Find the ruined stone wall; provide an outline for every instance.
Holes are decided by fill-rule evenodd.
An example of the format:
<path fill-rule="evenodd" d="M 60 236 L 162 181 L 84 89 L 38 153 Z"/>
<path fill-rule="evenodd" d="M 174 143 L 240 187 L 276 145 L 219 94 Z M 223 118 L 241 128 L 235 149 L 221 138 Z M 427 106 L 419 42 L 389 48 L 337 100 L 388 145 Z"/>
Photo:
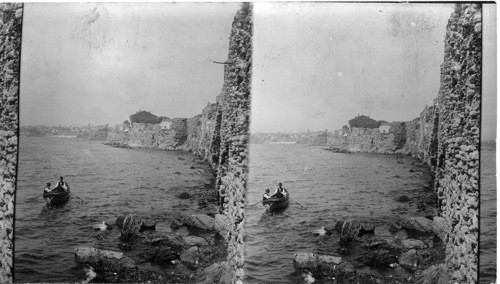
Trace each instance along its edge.
<path fill-rule="evenodd" d="M 352 128 L 348 136 L 336 139 L 329 142 L 332 147 L 334 143 L 340 143 L 340 148 L 352 152 L 362 152 L 388 154 L 400 154 L 409 155 L 420 158 L 422 161 L 432 168 L 436 167 L 437 143 L 437 137 L 439 117 L 439 112 L 435 106 L 426 106 L 418 118 L 405 122 L 394 122 L 390 123 L 390 130 L 386 133 L 381 133 L 378 128 L 371 129 L 363 128 Z"/>
<path fill-rule="evenodd" d="M 400 152 L 417 157 L 433 169 L 436 165 L 437 143 L 437 133 L 439 116 L 435 106 L 428 107 L 427 105 L 418 118 L 406 123 L 406 143 Z"/>
<path fill-rule="evenodd" d="M 447 235 L 446 249 L 447 253 L 446 262 L 450 276 L 451 283 L 473 283 L 477 282 L 478 250 L 478 219 L 480 122 L 482 39 L 481 28 L 482 22 L 481 4 L 456 4 L 455 10 L 448 22 L 445 41 L 445 52 L 444 61 L 442 65 L 441 86 L 437 107 L 439 112 L 437 163 L 435 185 L 441 205 L 442 215 L 448 223 L 450 230 Z"/>
<path fill-rule="evenodd" d="M 129 146 L 134 147 L 149 148 L 165 150 L 176 150 L 183 147 L 188 137 L 188 120 L 183 118 L 174 118 L 169 129 L 161 129 L 160 124 L 138 123 L 134 123 L 128 133 L 124 133 L 120 142 Z M 116 141 L 115 139 L 121 137 L 118 135 L 108 135 L 107 139 L 110 141 Z"/>
<path fill-rule="evenodd" d="M 217 280 L 216 283 L 226 283 L 227 278 L 233 283 L 242 283 L 243 279 L 244 251 L 243 244 L 244 230 L 244 208 L 246 185 L 248 174 L 248 149 L 247 145 L 249 140 L 251 71 L 252 65 L 252 5 L 248 3 L 243 3 L 240 10 L 236 13 L 232 26 L 230 38 L 228 58 L 224 65 L 224 82 L 221 93 L 217 98 L 216 103 L 207 105 L 203 110 L 201 114 L 189 119 L 174 119 L 170 130 L 162 130 L 159 125 L 134 123 L 131 130 L 121 142 L 130 146 L 170 150 L 186 150 L 198 154 L 209 162 L 216 172 L 216 188 L 218 192 L 222 210 L 222 221 L 225 225 L 227 232 L 224 236 L 228 244 L 228 255 L 226 263 L 220 266 L 228 268 L 220 278 L 226 280 Z"/>
<path fill-rule="evenodd" d="M 392 124 L 388 135 L 379 134 L 377 129 L 360 129 L 354 128 L 342 144 L 342 148 L 356 152 L 397 153 L 412 155 L 419 158 L 431 168 L 435 176 L 435 189 L 439 199 L 441 214 L 445 221 L 443 227 L 447 230 L 445 238 L 447 256 L 446 263 L 450 283 L 477 283 L 478 249 L 478 221 L 480 122 L 481 78 L 482 19 L 481 4 L 457 4 L 449 20 L 446 32 L 444 61 L 441 67 L 441 83 L 440 92 L 433 106 L 425 108 L 418 118 L 406 123 Z"/>
<path fill-rule="evenodd" d="M 126 134 L 125 132 L 118 132 L 112 131 L 107 133 L 107 141 L 121 141 L 125 140 Z"/>
<path fill-rule="evenodd" d="M 219 96 L 216 103 L 207 105 L 203 110 L 201 115 L 195 116 L 194 118 L 188 119 L 188 134 L 186 144 L 187 149 L 203 157 L 216 169 L 219 159 L 219 153 L 218 148 L 213 145 L 218 144 L 220 139 L 218 139 L 220 129 L 220 121 L 217 122 L 217 111 L 219 104 Z M 219 124 L 219 128 L 216 129 L 217 123 Z"/>
<path fill-rule="evenodd" d="M 221 141 L 212 149 L 219 149 L 219 159 L 217 171 L 217 185 L 223 206 L 223 212 L 227 219 L 229 232 L 227 236 L 228 242 L 228 257 L 227 261 L 232 272 L 232 283 L 242 283 L 243 279 L 244 251 L 243 243 L 244 233 L 244 206 L 247 180 L 248 176 L 248 149 L 250 116 L 251 86 L 252 51 L 252 33 L 253 29 L 252 14 L 252 5 L 248 3 L 243 3 L 241 8 L 235 16 L 232 26 L 229 48 L 229 53 L 224 73 L 224 83 L 217 110 L 215 129 L 221 128 L 218 137 Z"/>
<path fill-rule="evenodd" d="M 20 68 L 21 39 L 23 7 L 22 4 L 0 4 L 0 14 L 1 18 L 0 33 L 0 86 L 1 90 L 0 103 L 0 283 L 7 283 L 12 282 L 12 270 L 13 262 L 12 258 L 13 240 L 13 225 L 17 159 L 18 137 L 19 82 Z"/>
<path fill-rule="evenodd" d="M 406 141 L 406 127 L 404 122 L 393 122 L 388 132 L 386 133 L 380 132 L 379 128 L 351 128 L 349 135 L 341 139 L 341 148 L 351 152 L 364 152 L 373 153 L 392 154 L 400 152 Z"/>

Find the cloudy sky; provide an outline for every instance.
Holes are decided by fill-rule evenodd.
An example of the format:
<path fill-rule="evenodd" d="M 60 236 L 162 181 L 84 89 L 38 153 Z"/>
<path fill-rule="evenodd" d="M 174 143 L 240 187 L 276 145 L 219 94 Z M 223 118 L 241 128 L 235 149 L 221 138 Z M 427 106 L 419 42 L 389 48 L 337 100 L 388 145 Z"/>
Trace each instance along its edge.
<path fill-rule="evenodd" d="M 227 57 L 232 20 L 239 7 L 238 3 L 212 3 L 208 4 L 194 3 L 151 3 L 147 4 L 131 3 L 70 3 L 27 3 L 24 10 L 20 99 L 21 125 L 85 125 L 120 124 L 139 109 L 151 111 L 155 114 L 171 117 L 191 117 L 201 112 L 208 102 L 214 102 L 222 87 L 223 79 L 223 65 L 215 64 L 210 60 L 224 61 Z"/>
<path fill-rule="evenodd" d="M 448 19 L 453 9 L 453 4 L 448 4 L 312 3 L 256 3 L 255 8 L 255 27 L 254 38 L 252 106 L 252 132 L 267 132 L 339 129 L 358 114 L 367 115 L 377 120 L 404 121 L 417 117 L 426 105 L 430 105 L 438 93 L 440 80 L 440 65 L 443 61 L 445 30 Z"/>

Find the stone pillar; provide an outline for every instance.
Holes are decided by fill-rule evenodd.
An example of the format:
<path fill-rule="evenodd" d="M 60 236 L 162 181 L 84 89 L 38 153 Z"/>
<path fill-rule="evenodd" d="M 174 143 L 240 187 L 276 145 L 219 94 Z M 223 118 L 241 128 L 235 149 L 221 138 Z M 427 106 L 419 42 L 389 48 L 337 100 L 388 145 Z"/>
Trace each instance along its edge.
<path fill-rule="evenodd" d="M 241 8 L 237 13 L 233 21 L 229 47 L 229 55 L 225 66 L 224 83 L 219 103 L 218 114 L 221 118 L 220 123 L 219 164 L 217 172 L 217 184 L 223 207 L 223 212 L 227 217 L 229 225 L 228 262 L 233 274 L 232 283 L 242 283 L 243 278 L 244 252 L 243 246 L 244 208 L 245 196 L 248 173 L 248 148 L 250 115 L 252 51 L 252 32 L 253 28 L 252 17 L 252 5 L 248 3 L 243 3 Z"/>
<path fill-rule="evenodd" d="M 12 271 L 13 261 L 12 257 L 13 241 L 13 225 L 17 159 L 18 137 L 19 132 L 18 125 L 20 60 L 23 5 L 17 3 L 11 4 L 0 4 L 1 21 L 0 46 L 0 85 L 1 89 L 0 104 L 0 193 L 0 283 L 7 283 L 12 282 Z"/>
<path fill-rule="evenodd" d="M 438 103 L 439 120 L 438 127 L 438 144 L 436 178 L 436 189 L 441 205 L 442 216 L 447 220 L 450 230 L 447 235 L 446 249 L 447 253 L 446 263 L 450 276 L 450 283 L 477 283 L 478 253 L 478 221 L 480 122 L 482 39 L 481 29 L 482 25 L 481 4 L 456 4 L 455 9 L 450 18 L 446 30 L 444 62 L 442 66 L 442 74 L 441 87 Z"/>

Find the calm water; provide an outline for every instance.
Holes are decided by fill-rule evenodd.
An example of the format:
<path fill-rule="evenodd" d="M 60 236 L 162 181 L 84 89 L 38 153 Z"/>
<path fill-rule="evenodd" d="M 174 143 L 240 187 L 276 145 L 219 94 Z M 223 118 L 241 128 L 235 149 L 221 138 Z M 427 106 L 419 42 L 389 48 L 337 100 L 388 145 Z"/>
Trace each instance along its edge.
<path fill-rule="evenodd" d="M 495 176 L 496 172 L 495 161 L 496 155 L 496 151 L 483 150 L 481 153 L 481 184 L 480 223 L 480 283 L 490 283 L 496 280 L 496 216 L 497 212 L 496 207 L 496 180 Z"/>
<path fill-rule="evenodd" d="M 403 194 L 410 195 L 430 182 L 430 177 L 424 168 L 415 167 L 413 158 L 385 155 L 331 153 L 318 147 L 292 145 L 264 145 L 252 144 L 250 148 L 250 178 L 248 186 L 247 202 L 251 205 L 260 201 L 265 188 L 275 188 L 280 181 L 287 188 L 292 199 L 305 207 L 293 204 L 281 214 L 268 215 L 261 204 L 246 209 L 246 224 L 245 283 L 302 283 L 300 276 L 294 275 L 293 256 L 295 252 L 312 252 L 339 256 L 336 251 L 338 238 L 337 234 L 325 237 L 316 237 L 311 232 L 321 227 L 333 228 L 336 221 L 344 217 L 374 217 L 379 218 L 375 233 L 381 236 L 389 236 L 388 222 L 395 217 L 406 216 L 421 216 L 413 204 L 399 203 L 393 200 Z M 412 168 L 416 172 L 408 172 Z"/>
<path fill-rule="evenodd" d="M 173 214 L 184 211 L 197 212 L 192 200 L 180 200 L 174 196 L 195 187 L 202 187 L 213 176 L 209 167 L 195 162 L 198 158 L 189 153 L 139 149 L 120 149 L 102 145 L 101 142 L 76 139 L 37 137 L 21 137 L 15 224 L 15 282 L 60 282 L 77 281 L 82 279 L 81 271 L 77 270 L 74 258 L 74 247 L 82 245 L 114 250 L 118 250 L 118 229 L 114 229 L 103 233 L 94 231 L 92 226 L 103 221 L 113 224 L 117 217 L 125 212 L 148 213 L 157 220 L 157 230 L 169 231 L 169 221 Z M 41 194 L 47 181 L 51 181 L 53 185 L 62 174 L 72 189 L 72 196 L 69 202 L 61 208 L 47 208 L 43 198 L 31 199 Z M 84 200 L 84 204 L 76 196 Z"/>

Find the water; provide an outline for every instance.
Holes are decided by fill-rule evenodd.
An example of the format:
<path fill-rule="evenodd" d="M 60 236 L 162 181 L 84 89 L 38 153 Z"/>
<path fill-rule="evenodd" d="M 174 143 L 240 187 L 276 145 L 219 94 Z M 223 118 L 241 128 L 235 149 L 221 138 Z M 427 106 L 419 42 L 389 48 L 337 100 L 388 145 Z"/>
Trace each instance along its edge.
<path fill-rule="evenodd" d="M 272 145 L 250 144 L 250 173 L 247 198 L 248 205 L 258 203 L 266 188 L 275 188 L 280 181 L 289 192 L 292 200 L 301 204 L 305 208 L 293 203 L 282 214 L 268 215 L 261 204 L 246 209 L 245 266 L 245 283 L 303 283 L 300 275 L 294 275 L 293 254 L 299 252 L 312 252 L 340 256 L 337 252 L 339 236 L 335 233 L 327 237 L 316 237 L 311 232 L 321 227 L 333 228 L 336 221 L 344 217 L 375 217 L 379 219 L 375 233 L 380 236 L 389 236 L 388 222 L 396 217 L 413 216 L 422 216 L 424 212 L 419 212 L 414 204 L 395 202 L 396 198 L 404 194 L 409 196 L 429 185 L 432 179 L 425 168 L 415 166 L 416 159 L 389 155 L 355 154 L 344 154 L 328 152 L 317 147 L 294 145 Z M 382 271 L 367 271 L 373 273 L 382 273 Z"/>
<path fill-rule="evenodd" d="M 198 158 L 190 153 L 140 149 L 120 149 L 102 145 L 101 142 L 78 139 L 39 137 L 21 137 L 20 144 L 15 223 L 15 282 L 68 282 L 77 281 L 85 278 L 77 268 L 74 259 L 74 247 L 82 245 L 119 251 L 118 230 L 114 229 L 103 233 L 94 231 L 92 225 L 102 222 L 113 223 L 117 217 L 125 212 L 148 213 L 157 220 L 157 230 L 168 231 L 169 219 L 180 212 L 199 213 L 194 200 L 180 200 L 174 196 L 184 191 L 192 191 L 205 186 L 213 176 L 209 166 L 197 162 Z M 42 193 L 45 184 L 49 181 L 54 185 L 60 176 L 64 176 L 72 191 L 72 197 L 67 204 L 59 208 L 48 208 L 41 197 L 32 199 Z M 76 196 L 84 200 L 84 204 Z"/>
<path fill-rule="evenodd" d="M 480 283 L 493 283 L 496 279 L 496 233 L 497 229 L 496 224 L 496 216 L 497 212 L 496 207 L 496 169 L 495 165 L 496 151 L 493 151 L 482 149 L 481 156 L 481 165 L 480 172 L 481 176 L 480 187 L 481 192 L 480 193 L 481 198 L 480 203 L 480 260 Z"/>

